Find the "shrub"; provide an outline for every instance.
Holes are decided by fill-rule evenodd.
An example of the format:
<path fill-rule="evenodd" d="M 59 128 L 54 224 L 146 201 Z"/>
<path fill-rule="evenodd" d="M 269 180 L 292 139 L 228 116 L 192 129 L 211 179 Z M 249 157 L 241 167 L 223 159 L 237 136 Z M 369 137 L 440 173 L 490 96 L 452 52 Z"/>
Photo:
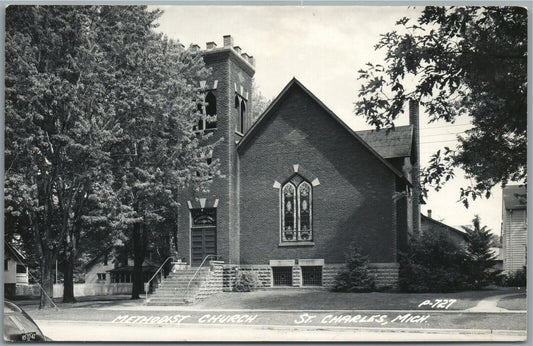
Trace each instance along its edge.
<path fill-rule="evenodd" d="M 350 252 L 347 257 L 346 262 L 346 267 L 336 275 L 333 289 L 334 291 L 343 292 L 369 292 L 375 290 L 375 285 L 373 277 L 369 274 L 368 267 L 368 257 L 363 255 L 358 247 L 352 245 L 350 248 Z"/>
<path fill-rule="evenodd" d="M 526 287 L 527 285 L 527 271 L 525 267 L 524 268 L 510 273 L 504 276 L 503 281 L 503 285 L 509 287 Z"/>
<path fill-rule="evenodd" d="M 488 285 L 493 284 L 498 282 L 501 271 L 493 269 L 497 262 L 497 259 L 491 248 L 493 241 L 493 235 L 486 226 L 481 227 L 479 215 L 473 219 L 473 227 L 462 226 L 467 233 L 469 241 L 466 251 L 467 255 L 467 262 L 465 268 L 469 285 L 474 289 L 479 289 Z"/>
<path fill-rule="evenodd" d="M 407 292 L 450 292 L 467 289 L 469 288 L 468 278 L 465 272 L 465 265 L 468 259 L 466 250 L 456 245 L 443 235 L 437 235 L 429 233 L 425 233 L 419 238 L 410 242 L 407 253 L 400 257 L 400 273 L 399 284 L 400 290 Z"/>
<path fill-rule="evenodd" d="M 258 285 L 258 278 L 256 273 L 249 271 L 239 271 L 236 273 L 236 277 L 235 284 L 233 290 L 236 292 L 250 292 L 254 290 Z"/>

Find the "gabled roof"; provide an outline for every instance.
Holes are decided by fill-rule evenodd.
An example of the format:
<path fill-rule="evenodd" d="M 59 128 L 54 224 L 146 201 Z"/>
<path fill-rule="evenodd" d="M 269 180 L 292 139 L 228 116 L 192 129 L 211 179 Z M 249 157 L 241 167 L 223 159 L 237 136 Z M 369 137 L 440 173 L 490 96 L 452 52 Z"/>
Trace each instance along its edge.
<path fill-rule="evenodd" d="M 302 90 L 328 114 L 340 124 L 359 142 L 369 151 L 382 163 L 396 175 L 404 179 L 409 184 L 411 184 L 402 174 L 387 161 L 374 149 L 325 105 L 300 82 L 294 77 L 293 78 L 270 104 L 259 118 L 247 132 L 237 145 L 237 150 L 241 150 L 250 140 L 265 123 L 267 119 L 271 117 L 273 113 L 273 109 L 285 98 L 291 88 L 299 88 Z"/>
<path fill-rule="evenodd" d="M 23 262 L 26 258 L 25 257 L 20 250 L 19 250 L 13 245 L 8 243 L 4 243 L 4 247 L 5 253 L 4 251 L 4 256 L 7 255 L 12 259 L 18 262 L 23 263 Z"/>
<path fill-rule="evenodd" d="M 503 188 L 503 199 L 504 209 L 526 209 L 527 205 L 527 189 L 526 185 L 509 185 Z"/>
<path fill-rule="evenodd" d="M 411 151 L 413 139 L 413 128 L 411 124 L 406 126 L 399 126 L 387 129 L 374 130 L 356 131 L 357 134 L 385 159 L 401 157 L 407 157 L 411 156 Z"/>
<path fill-rule="evenodd" d="M 433 223 L 442 227 L 453 233 L 454 233 L 461 235 L 467 242 L 469 239 L 468 234 L 465 232 L 450 226 L 434 219 L 422 214 L 420 214 L 421 218 L 422 221 L 426 222 Z"/>

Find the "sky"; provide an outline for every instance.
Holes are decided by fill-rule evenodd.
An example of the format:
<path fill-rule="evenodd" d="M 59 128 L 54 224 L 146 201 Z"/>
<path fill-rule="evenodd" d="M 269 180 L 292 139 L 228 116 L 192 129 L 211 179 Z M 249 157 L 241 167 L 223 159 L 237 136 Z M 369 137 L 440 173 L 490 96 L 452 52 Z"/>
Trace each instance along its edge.
<path fill-rule="evenodd" d="M 206 42 L 214 41 L 219 47 L 223 46 L 223 35 L 232 35 L 235 44 L 256 60 L 255 80 L 261 93 L 268 99 L 273 100 L 294 76 L 339 117 L 355 130 L 369 129 L 363 118 L 354 114 L 353 109 L 361 83 L 357 79 L 357 72 L 368 62 L 376 63 L 383 62 L 384 52 L 373 50 L 381 34 L 394 30 L 396 21 L 403 17 L 416 18 L 422 7 L 392 6 L 190 6 L 153 6 L 164 10 L 158 30 L 186 45 L 197 44 L 204 50 Z M 433 218 L 460 229 L 461 225 L 471 225 L 474 215 L 480 215 L 482 223 L 499 236 L 501 228 L 501 187 L 494 187 L 491 198 L 474 201 L 467 210 L 458 200 L 460 187 L 465 187 L 469 184 L 461 170 L 457 170 L 455 179 L 438 192 L 430 191 L 426 205 L 421 206 L 422 213 L 426 215 L 429 208 Z M 432 154 L 446 146 L 454 148 L 457 143 L 456 136 L 469 128 L 471 124 L 467 116 L 455 120 L 455 124 L 439 122 L 428 124 L 422 107 L 421 112 L 421 163 L 424 167 Z M 408 120 L 406 115 L 397 121 L 395 125 L 406 125 Z"/>

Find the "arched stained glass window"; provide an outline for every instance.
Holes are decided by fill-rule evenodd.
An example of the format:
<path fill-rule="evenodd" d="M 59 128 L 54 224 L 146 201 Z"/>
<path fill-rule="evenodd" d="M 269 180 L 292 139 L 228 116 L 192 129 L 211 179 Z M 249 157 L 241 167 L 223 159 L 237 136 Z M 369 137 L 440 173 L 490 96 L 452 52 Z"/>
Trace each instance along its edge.
<path fill-rule="evenodd" d="M 296 203 L 296 190 L 293 184 L 288 183 L 283 187 L 282 196 L 282 216 L 283 238 L 284 240 L 289 241 L 296 240 L 296 234 L 295 230 L 296 220 L 296 214 L 295 209 Z"/>
<path fill-rule="evenodd" d="M 311 205 L 312 197 L 312 192 L 311 185 L 304 180 L 298 187 L 298 204 L 299 234 L 299 240 L 307 241 L 311 240 L 311 219 L 312 211 L 311 213 L 312 203 Z"/>
<path fill-rule="evenodd" d="M 298 174 L 294 174 L 282 187 L 281 194 L 281 211 L 282 221 L 281 238 L 282 242 L 298 242 L 296 241 L 308 242 L 313 240 L 312 233 L 312 188 L 311 184 Z"/>

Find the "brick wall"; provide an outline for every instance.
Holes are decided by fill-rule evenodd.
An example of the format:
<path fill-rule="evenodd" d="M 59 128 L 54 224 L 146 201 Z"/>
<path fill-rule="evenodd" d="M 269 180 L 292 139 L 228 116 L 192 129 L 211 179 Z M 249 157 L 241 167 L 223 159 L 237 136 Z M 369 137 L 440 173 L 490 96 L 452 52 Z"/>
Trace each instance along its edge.
<path fill-rule="evenodd" d="M 396 262 L 396 242 L 393 195 L 395 188 L 395 175 L 344 128 L 297 86 L 289 90 L 269 117 L 240 152 L 240 224 L 241 264 L 268 263 L 269 259 L 320 258 L 330 263 L 343 263 L 348 246 L 352 241 L 362 246 L 372 262 Z M 288 179 L 294 163 L 320 180 L 320 185 L 313 187 L 313 232 L 314 244 L 310 246 L 280 246 L 280 190 L 272 187 L 276 179 Z"/>

